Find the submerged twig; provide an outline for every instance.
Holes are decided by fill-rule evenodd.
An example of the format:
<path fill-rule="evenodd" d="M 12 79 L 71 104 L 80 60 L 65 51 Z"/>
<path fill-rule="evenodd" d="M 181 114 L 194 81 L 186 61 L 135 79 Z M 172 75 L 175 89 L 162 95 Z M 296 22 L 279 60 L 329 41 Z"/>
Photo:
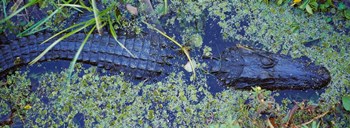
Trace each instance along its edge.
<path fill-rule="evenodd" d="M 292 118 L 293 120 L 293 115 L 295 114 L 298 109 L 300 109 L 300 106 L 297 104 L 300 104 L 296 102 L 292 109 L 290 110 L 286 118 L 287 118 L 287 120 L 285 124 L 283 125 L 286 127 L 290 126 L 291 122 Z M 300 103 L 303 104 L 304 104 L 305 100 Z"/>
<path fill-rule="evenodd" d="M 301 127 L 311 123 L 316 120 L 321 118 L 328 114 L 330 111 L 327 111 L 323 113 L 322 114 L 315 117 L 309 121 L 306 122 L 299 125 L 297 126 L 300 127 Z"/>

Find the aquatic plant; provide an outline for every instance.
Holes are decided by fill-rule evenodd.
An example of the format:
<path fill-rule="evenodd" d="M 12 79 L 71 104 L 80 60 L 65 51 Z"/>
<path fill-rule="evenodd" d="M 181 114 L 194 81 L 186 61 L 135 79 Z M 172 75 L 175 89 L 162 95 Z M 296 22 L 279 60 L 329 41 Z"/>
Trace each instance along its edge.
<path fill-rule="evenodd" d="M 344 2 L 340 1 L 326 0 L 322 1 L 312 0 L 294 0 L 291 2 L 291 6 L 297 6 L 299 9 L 304 10 L 308 13 L 312 15 L 315 11 L 329 12 L 335 13 L 335 12 L 339 13 L 345 17 L 346 19 L 350 20 L 349 14 L 350 12 L 350 8 L 345 6 Z M 290 0 L 278 0 L 276 1 L 277 5 L 282 5 L 284 2 L 284 5 L 289 4 Z M 265 3 L 267 3 L 270 1 L 268 0 L 264 0 Z M 262 0 L 258 0 L 261 2 L 262 2 Z"/>
<path fill-rule="evenodd" d="M 346 95 L 342 97 L 342 103 L 344 108 L 348 111 L 350 111 L 350 96 L 348 95 Z"/>
<path fill-rule="evenodd" d="M 76 68 L 77 70 L 72 76 L 72 82 L 70 86 L 66 86 L 66 75 L 65 71 L 58 73 L 45 73 L 36 77 L 40 84 L 38 85 L 30 86 L 29 76 L 25 73 L 17 72 L 7 78 L 7 86 L 0 89 L 1 93 L 0 97 L 3 108 L 1 115 L 14 122 L 14 124 L 21 126 L 40 127 L 50 126 L 59 127 L 105 127 L 110 126 L 125 127 L 155 127 L 160 126 L 164 127 L 197 126 L 209 125 L 213 127 L 222 126 L 232 126 L 263 127 L 272 126 L 276 127 L 301 126 L 311 123 L 331 113 L 342 112 L 336 108 L 330 108 L 324 107 L 324 103 L 315 104 L 315 103 L 303 101 L 295 104 L 292 108 L 288 107 L 291 103 L 288 99 L 284 99 L 283 104 L 276 103 L 273 97 L 279 95 L 257 87 L 250 91 L 226 90 L 213 94 L 209 90 L 209 86 L 205 84 L 207 80 L 205 75 L 198 75 L 198 81 L 190 82 L 184 79 L 183 73 L 173 73 L 163 81 L 155 83 L 142 82 L 134 84 L 124 79 L 123 74 L 117 75 L 105 75 L 98 73 L 96 67 L 85 69 L 79 63 Z M 321 126 L 328 125 L 321 122 Z M 9 114 L 15 116 L 5 116 Z"/>
<path fill-rule="evenodd" d="M 332 75 L 332 82 L 325 88 L 325 92 L 320 94 L 318 98 L 298 101 L 292 101 L 286 98 L 279 103 L 275 101 L 276 91 L 271 91 L 255 88 L 250 91 L 235 90 L 229 89 L 215 93 L 210 92 L 211 85 L 207 85 L 207 76 L 203 73 L 198 72 L 198 80 L 191 82 L 187 81 L 186 77 L 179 71 L 156 83 L 141 82 L 133 83 L 125 79 L 123 75 L 100 74 L 96 68 L 83 69 L 80 64 L 76 65 L 75 71 L 72 75 L 71 86 L 64 86 L 66 82 L 66 72 L 54 73 L 47 73 L 37 78 L 40 84 L 34 84 L 30 73 L 18 72 L 8 76 L 0 87 L 1 117 L 8 120 L 12 109 L 18 110 L 13 115 L 12 121 L 16 124 L 34 127 L 47 126 L 57 127 L 80 126 L 107 126 L 152 127 L 208 126 L 217 127 L 221 126 L 244 127 L 291 127 L 295 126 L 302 127 L 347 127 L 350 119 L 348 112 L 348 98 L 350 83 L 348 79 L 350 74 L 349 47 L 350 38 L 346 30 L 350 25 L 349 21 L 344 21 L 343 14 L 339 13 L 329 16 L 321 12 L 310 15 L 287 4 L 287 6 L 279 6 L 275 4 L 263 4 L 253 0 L 246 0 L 230 2 L 226 1 L 202 0 L 194 2 L 172 1 L 168 3 L 168 14 L 177 13 L 166 18 L 165 28 L 180 30 L 180 39 L 186 40 L 195 35 L 202 35 L 206 20 L 202 17 L 215 19 L 221 29 L 222 37 L 233 42 L 239 42 L 252 46 L 262 45 L 264 50 L 290 55 L 294 57 L 307 56 L 316 63 L 324 65 L 329 69 Z M 205 47 L 205 54 L 210 55 L 211 48 Z M 165 5 L 160 1 L 153 6 L 160 7 Z M 332 19 L 330 25 L 327 21 L 328 17 Z M 116 22 L 111 17 L 112 23 Z M 109 20 L 106 24 L 111 25 Z M 176 26 L 177 22 L 181 27 Z"/>

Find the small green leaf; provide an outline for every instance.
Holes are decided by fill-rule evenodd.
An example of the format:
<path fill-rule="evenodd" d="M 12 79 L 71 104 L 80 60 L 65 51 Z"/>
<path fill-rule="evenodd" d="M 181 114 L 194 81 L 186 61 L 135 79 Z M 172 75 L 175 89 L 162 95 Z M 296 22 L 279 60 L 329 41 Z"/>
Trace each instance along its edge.
<path fill-rule="evenodd" d="M 292 33 L 293 33 L 299 29 L 299 26 L 293 26 L 290 31 Z"/>
<path fill-rule="evenodd" d="M 350 20 L 350 9 L 346 9 L 348 10 L 344 11 L 344 15 L 346 19 Z"/>
<path fill-rule="evenodd" d="M 306 11 L 310 14 L 312 15 L 313 13 L 312 9 L 307 3 L 306 7 Z"/>
<path fill-rule="evenodd" d="M 338 10 L 345 10 L 346 9 L 346 5 L 344 3 L 340 2 L 338 5 Z"/>
<path fill-rule="evenodd" d="M 318 4 L 316 1 L 312 0 L 309 4 L 313 9 L 317 9 L 319 5 Z"/>
<path fill-rule="evenodd" d="M 327 4 L 330 6 L 330 5 L 334 5 L 333 4 L 332 0 L 327 0 L 326 3 Z"/>
<path fill-rule="evenodd" d="M 309 4 L 310 0 L 306 0 L 303 4 L 298 7 L 303 10 L 304 10 L 308 4 Z"/>
<path fill-rule="evenodd" d="M 345 95 L 347 96 L 343 96 L 342 99 L 343 107 L 346 109 L 344 110 L 350 111 L 350 95 Z"/>
<path fill-rule="evenodd" d="M 321 11 L 327 11 L 327 7 L 328 8 L 331 6 L 328 4 L 320 4 L 320 7 Z"/>
<path fill-rule="evenodd" d="M 310 128 L 319 128 L 320 124 L 320 122 L 317 123 L 317 121 L 313 121 L 312 123 L 312 127 Z"/>
<path fill-rule="evenodd" d="M 277 4 L 280 5 L 282 4 L 284 0 L 278 0 Z"/>
<path fill-rule="evenodd" d="M 154 110 L 149 110 L 148 112 L 148 116 L 147 116 L 149 120 L 153 120 L 154 116 Z"/>

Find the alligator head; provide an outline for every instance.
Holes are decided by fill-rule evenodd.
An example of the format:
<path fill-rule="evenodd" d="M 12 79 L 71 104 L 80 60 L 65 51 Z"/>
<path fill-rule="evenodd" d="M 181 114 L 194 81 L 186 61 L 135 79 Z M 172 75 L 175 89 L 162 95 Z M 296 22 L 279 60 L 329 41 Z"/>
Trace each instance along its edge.
<path fill-rule="evenodd" d="M 316 65 L 312 63 L 308 63 L 299 59 L 292 59 L 291 57 L 284 55 L 275 54 L 267 52 L 252 50 L 247 48 L 241 47 L 234 47 L 228 49 L 224 51 L 220 58 L 215 61 L 210 67 L 210 72 L 214 73 L 225 85 L 232 86 L 239 89 L 250 89 L 255 86 L 259 86 L 266 89 L 315 89 L 320 88 L 325 86 L 329 83 L 331 78 L 329 71 L 325 68 L 321 66 Z"/>

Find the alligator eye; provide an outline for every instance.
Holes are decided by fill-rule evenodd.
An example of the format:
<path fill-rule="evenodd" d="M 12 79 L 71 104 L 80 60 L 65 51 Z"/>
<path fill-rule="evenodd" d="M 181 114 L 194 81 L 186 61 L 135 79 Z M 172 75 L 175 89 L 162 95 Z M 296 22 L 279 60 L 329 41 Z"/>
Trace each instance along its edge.
<path fill-rule="evenodd" d="M 269 68 L 273 67 L 276 63 L 274 62 L 276 61 L 270 58 L 265 57 L 261 59 L 262 67 L 265 68 Z"/>

